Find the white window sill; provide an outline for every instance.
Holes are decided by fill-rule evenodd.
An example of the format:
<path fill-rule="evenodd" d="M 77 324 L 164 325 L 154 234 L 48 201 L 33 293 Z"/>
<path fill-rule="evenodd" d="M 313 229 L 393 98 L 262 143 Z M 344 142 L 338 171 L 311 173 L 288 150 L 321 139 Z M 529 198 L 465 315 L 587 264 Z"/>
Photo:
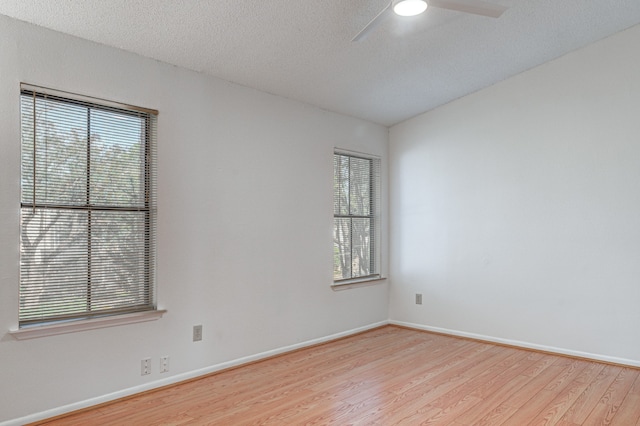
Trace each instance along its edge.
<path fill-rule="evenodd" d="M 345 280 L 338 282 L 334 282 L 331 287 L 334 291 L 344 290 L 348 289 L 374 285 L 379 284 L 386 280 L 386 277 L 367 277 L 369 278 Z"/>
<path fill-rule="evenodd" d="M 16 340 L 23 340 L 50 336 L 69 333 L 129 324 L 156 320 L 162 317 L 166 310 L 154 310 L 148 311 L 83 320 L 64 322 L 46 325 L 21 328 L 16 330 L 10 330 L 9 332 Z"/>

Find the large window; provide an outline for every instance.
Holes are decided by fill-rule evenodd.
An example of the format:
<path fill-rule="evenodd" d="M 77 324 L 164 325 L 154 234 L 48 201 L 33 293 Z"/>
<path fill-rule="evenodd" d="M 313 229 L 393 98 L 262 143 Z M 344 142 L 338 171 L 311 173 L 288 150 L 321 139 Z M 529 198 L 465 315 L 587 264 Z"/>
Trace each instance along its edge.
<path fill-rule="evenodd" d="M 77 96 L 26 85 L 21 86 L 21 224 L 19 321 L 20 327 L 63 320 L 82 319 L 155 309 L 154 295 L 155 243 L 155 111 Z"/>
<path fill-rule="evenodd" d="M 379 159 L 357 154 L 335 151 L 334 156 L 334 282 L 338 283 L 354 279 L 379 278 L 378 220 L 379 198 Z"/>

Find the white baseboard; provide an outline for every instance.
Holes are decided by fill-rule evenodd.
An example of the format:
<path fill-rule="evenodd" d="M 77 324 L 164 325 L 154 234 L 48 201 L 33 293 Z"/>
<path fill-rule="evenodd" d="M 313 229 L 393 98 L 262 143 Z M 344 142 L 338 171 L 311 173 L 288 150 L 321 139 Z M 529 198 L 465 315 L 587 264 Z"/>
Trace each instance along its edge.
<path fill-rule="evenodd" d="M 161 387 L 174 384 L 230 368 L 239 366 L 296 350 L 335 340 L 389 324 L 389 321 L 383 321 L 323 337 L 240 358 L 203 368 L 165 378 L 97 397 L 11 420 L 0 422 L 0 426 L 17 426 L 42 420 L 112 401 Z"/>
<path fill-rule="evenodd" d="M 515 340 L 498 338 L 489 336 L 430 326 L 393 320 L 390 320 L 388 324 L 401 326 L 420 330 L 429 331 L 449 335 L 474 339 L 494 343 L 535 350 L 562 355 L 564 355 L 609 363 L 624 365 L 632 367 L 640 367 L 640 361 L 578 351 L 536 344 Z"/>

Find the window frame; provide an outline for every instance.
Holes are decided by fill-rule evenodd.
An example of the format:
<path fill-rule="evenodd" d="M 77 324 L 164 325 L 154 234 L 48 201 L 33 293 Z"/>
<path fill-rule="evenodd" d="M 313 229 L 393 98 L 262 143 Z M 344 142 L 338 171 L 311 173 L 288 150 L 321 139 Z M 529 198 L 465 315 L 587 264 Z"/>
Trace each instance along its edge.
<path fill-rule="evenodd" d="M 50 99 L 63 104 L 77 106 L 87 109 L 88 118 L 92 109 L 115 113 L 114 118 L 120 114 L 132 116 L 142 120 L 144 128 L 143 147 L 141 160 L 144 170 L 140 169 L 142 180 L 142 195 L 144 207 L 136 206 L 116 206 L 117 201 L 98 206 L 90 201 L 89 181 L 92 175 L 89 160 L 86 165 L 87 200 L 84 205 L 59 204 L 46 201 L 42 203 L 36 201 L 35 165 L 37 160 L 34 140 L 33 175 L 33 202 L 25 202 L 24 194 L 25 169 L 21 167 L 20 231 L 21 235 L 25 232 L 24 215 L 23 210 L 29 208 L 42 211 L 53 210 L 86 212 L 88 220 L 87 231 L 88 239 L 91 240 L 91 212 L 120 212 L 124 214 L 134 212 L 144 214 L 144 230 L 140 236 L 143 242 L 143 253 L 136 251 L 143 261 L 142 282 L 135 286 L 138 292 L 142 290 L 144 302 L 128 307 L 109 308 L 93 311 L 89 308 L 68 315 L 62 314 L 51 314 L 33 318 L 23 315 L 23 295 L 19 296 L 20 301 L 18 323 L 19 329 L 11 332 L 17 338 L 28 338 L 79 330 L 98 328 L 125 323 L 153 320 L 162 316 L 165 310 L 158 310 L 156 302 L 156 222 L 157 210 L 156 187 L 156 147 L 157 143 L 156 124 L 158 111 L 125 104 L 22 83 L 20 87 L 20 99 L 21 105 L 25 96 L 32 96 L 34 100 L 34 112 L 31 118 L 34 123 L 34 139 L 36 122 L 36 99 Z M 21 108 L 21 165 L 24 154 L 24 127 L 25 113 Z M 21 239 L 20 246 L 20 294 L 23 288 L 23 268 L 23 244 Z M 86 145 L 87 159 L 90 155 L 91 149 L 90 125 L 86 122 L 88 127 Z M 92 258 L 91 243 L 88 241 L 86 256 L 90 267 Z M 88 294 L 91 292 L 91 274 L 87 275 Z M 33 329 L 45 330 L 39 332 Z"/>
<path fill-rule="evenodd" d="M 334 276 L 332 286 L 336 287 L 345 286 L 350 286 L 356 284 L 365 284 L 386 279 L 382 276 L 381 253 L 381 162 L 381 158 L 375 155 L 369 154 L 338 148 L 334 148 L 333 156 L 334 192 L 334 213 L 333 217 L 334 251 Z M 345 278 L 336 279 L 335 275 L 336 219 L 364 219 L 369 219 L 369 263 L 370 273 L 366 275 L 354 276 L 352 270 L 349 277 Z M 369 161 L 369 175 L 371 179 L 368 183 L 369 187 L 369 214 L 346 214 L 336 213 L 336 192 L 335 188 L 336 176 L 336 156 L 339 156 Z M 351 241 L 350 246 L 352 252 L 355 249 Z M 353 254 L 349 257 L 353 260 Z"/>

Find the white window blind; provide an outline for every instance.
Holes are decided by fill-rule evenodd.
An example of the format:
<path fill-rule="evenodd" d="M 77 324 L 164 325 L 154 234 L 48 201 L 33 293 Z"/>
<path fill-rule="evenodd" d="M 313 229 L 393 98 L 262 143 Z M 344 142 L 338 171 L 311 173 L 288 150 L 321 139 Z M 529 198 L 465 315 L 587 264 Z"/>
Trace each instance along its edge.
<path fill-rule="evenodd" d="M 21 224 L 19 322 L 21 327 L 55 321 L 88 318 L 155 309 L 154 295 L 156 202 L 155 197 L 155 128 L 157 112 L 25 85 L 21 86 Z"/>
<path fill-rule="evenodd" d="M 380 167 L 380 159 L 350 153 L 334 152 L 334 282 L 359 278 L 374 278 L 379 277 L 379 223 Z"/>

